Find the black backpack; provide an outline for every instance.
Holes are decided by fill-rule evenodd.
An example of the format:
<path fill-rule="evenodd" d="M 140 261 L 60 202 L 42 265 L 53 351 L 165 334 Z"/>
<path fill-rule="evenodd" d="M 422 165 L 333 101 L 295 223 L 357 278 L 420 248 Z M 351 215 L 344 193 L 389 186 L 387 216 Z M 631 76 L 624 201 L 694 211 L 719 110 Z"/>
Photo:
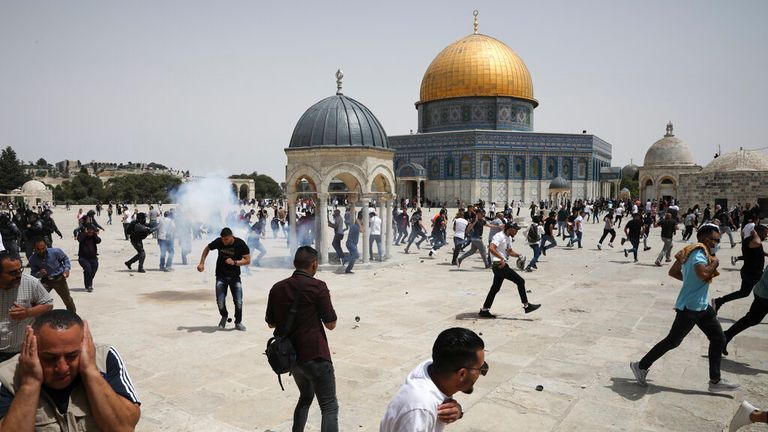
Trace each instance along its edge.
<path fill-rule="evenodd" d="M 530 227 L 527 234 L 527 239 L 529 243 L 534 243 L 540 241 L 540 237 L 538 229 L 538 225 L 534 223 Z"/>
<path fill-rule="evenodd" d="M 296 364 L 298 359 L 298 355 L 294 346 L 289 337 L 297 311 L 297 306 L 303 284 L 299 281 L 299 286 L 297 290 L 286 320 L 284 328 L 278 333 L 279 328 L 275 330 L 274 336 L 269 339 L 266 345 L 265 354 L 272 369 L 278 376 L 278 382 L 284 392 L 284 387 L 281 380 L 281 374 L 287 373 L 290 375 L 291 370 Z"/>

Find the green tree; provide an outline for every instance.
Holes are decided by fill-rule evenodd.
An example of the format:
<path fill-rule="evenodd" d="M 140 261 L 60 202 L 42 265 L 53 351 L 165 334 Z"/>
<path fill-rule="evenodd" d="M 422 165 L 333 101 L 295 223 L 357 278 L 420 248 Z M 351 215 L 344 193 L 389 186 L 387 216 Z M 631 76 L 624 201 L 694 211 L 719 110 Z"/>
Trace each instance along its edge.
<path fill-rule="evenodd" d="M 169 202 L 169 192 L 181 185 L 181 180 L 177 177 L 167 174 L 141 173 L 143 174 L 132 174 L 109 179 L 102 194 L 103 201 L 108 201 L 137 202 L 146 203 L 162 201 Z"/>
<path fill-rule="evenodd" d="M 41 167 L 48 167 L 48 162 L 43 158 L 37 159 L 36 166 Z"/>
<path fill-rule="evenodd" d="M 25 172 L 22 166 L 22 162 L 18 159 L 15 151 L 9 146 L 4 149 L 0 155 L 0 192 L 6 193 L 22 185 L 27 181 L 31 179 Z"/>

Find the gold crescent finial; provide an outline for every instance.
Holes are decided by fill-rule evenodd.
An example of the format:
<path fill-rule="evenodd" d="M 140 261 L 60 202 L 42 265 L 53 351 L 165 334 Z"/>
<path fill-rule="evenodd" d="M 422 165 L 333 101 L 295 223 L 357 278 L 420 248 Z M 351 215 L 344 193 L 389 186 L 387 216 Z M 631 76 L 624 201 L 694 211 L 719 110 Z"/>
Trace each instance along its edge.
<path fill-rule="evenodd" d="M 479 11 L 475 9 L 473 12 L 474 20 L 473 26 L 474 28 L 474 34 L 478 34 L 478 19 Z"/>

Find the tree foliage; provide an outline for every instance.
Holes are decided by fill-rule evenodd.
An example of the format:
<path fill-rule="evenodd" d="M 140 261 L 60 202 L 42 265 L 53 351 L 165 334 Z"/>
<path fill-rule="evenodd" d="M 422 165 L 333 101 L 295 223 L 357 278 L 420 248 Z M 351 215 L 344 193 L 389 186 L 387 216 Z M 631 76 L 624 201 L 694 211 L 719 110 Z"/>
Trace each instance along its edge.
<path fill-rule="evenodd" d="M 22 163 L 18 158 L 16 152 L 9 146 L 4 149 L 0 155 L 0 192 L 6 193 L 21 186 L 30 179 L 22 167 Z"/>
<path fill-rule="evenodd" d="M 64 182 L 54 189 L 54 197 L 59 202 L 66 201 L 82 203 L 107 202 L 109 201 L 143 203 L 163 201 L 169 202 L 169 192 L 181 184 L 181 180 L 177 177 L 166 174 L 157 174 L 147 173 L 128 175 L 110 178 L 105 185 L 99 178 L 81 171 L 70 180 Z"/>
<path fill-rule="evenodd" d="M 256 199 L 270 198 L 275 199 L 284 197 L 284 188 L 270 176 L 254 172 L 250 174 L 239 174 L 231 176 L 230 178 L 237 179 L 253 179 L 255 184 L 255 193 Z"/>

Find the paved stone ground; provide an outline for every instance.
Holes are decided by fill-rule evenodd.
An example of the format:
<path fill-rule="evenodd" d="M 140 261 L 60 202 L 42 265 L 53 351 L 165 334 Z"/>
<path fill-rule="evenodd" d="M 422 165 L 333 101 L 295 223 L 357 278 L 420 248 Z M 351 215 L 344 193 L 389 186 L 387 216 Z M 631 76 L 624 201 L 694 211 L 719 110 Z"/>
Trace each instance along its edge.
<path fill-rule="evenodd" d="M 409 371 L 430 354 L 432 344 L 439 331 L 452 326 L 465 326 L 483 335 L 491 371 L 479 380 L 472 395 L 456 395 L 467 415 L 447 430 L 458 431 L 722 431 L 743 398 L 768 408 L 768 326 L 765 322 L 742 333 L 730 346 L 731 355 L 721 363 L 724 376 L 743 385 L 733 396 L 707 393 L 707 339 L 695 328 L 683 344 L 656 363 L 649 375 L 650 385 L 646 390 L 635 384 L 628 366 L 665 336 L 674 317 L 672 308 L 681 283 L 666 276 L 667 267 L 657 268 L 652 265 L 661 246 L 658 229 L 653 230 L 649 252 L 641 252 L 638 265 L 623 256 L 617 238 L 615 249 L 596 250 L 595 243 L 602 231 L 601 224 L 587 225 L 583 249 L 554 248 L 541 262 L 539 271 L 525 275 L 530 301 L 544 305 L 537 313 L 524 315 L 514 285 L 506 281 L 492 309 L 500 318 L 485 321 L 475 318 L 493 278 L 476 257 L 468 258 L 460 269 L 450 265 L 449 246 L 435 258 L 429 258 L 424 250 L 407 256 L 397 247 L 390 262 L 346 275 L 327 269 L 316 275 L 328 283 L 339 318 L 338 327 L 329 334 L 337 376 L 341 431 L 376 431 L 385 407 Z M 275 282 L 291 274 L 289 268 L 254 268 L 243 278 L 245 292 L 244 321 L 249 331 L 217 330 L 218 316 L 213 289 L 215 253 L 209 257 L 205 274 L 194 270 L 204 243 L 196 242 L 188 265 L 167 274 L 157 271 L 158 247 L 148 240 L 147 274 L 128 272 L 122 263 L 134 253 L 118 225 L 108 227 L 100 250 L 101 265 L 92 294 L 82 290 L 82 273 L 75 261 L 70 283 L 80 314 L 90 321 L 96 340 L 115 344 L 123 355 L 144 403 L 138 431 L 289 431 L 297 392 L 290 378 L 283 393 L 262 352 L 270 333 L 263 321 L 268 290 Z M 716 295 L 739 289 L 739 273 L 727 260 L 739 250 L 723 245 L 721 275 L 712 285 Z M 750 298 L 724 305 L 719 316 L 725 329 L 749 309 Z M 268 263 L 278 263 L 287 253 L 284 240 L 267 239 Z M 76 207 L 68 212 L 58 207 L 54 216 L 65 234 L 74 227 Z M 76 242 L 69 235 L 55 243 L 75 259 Z M 316 403 L 311 411 L 307 431 L 319 431 L 320 417 Z M 532 256 L 521 237 L 518 248 Z M 675 240 L 675 251 L 683 244 Z"/>

